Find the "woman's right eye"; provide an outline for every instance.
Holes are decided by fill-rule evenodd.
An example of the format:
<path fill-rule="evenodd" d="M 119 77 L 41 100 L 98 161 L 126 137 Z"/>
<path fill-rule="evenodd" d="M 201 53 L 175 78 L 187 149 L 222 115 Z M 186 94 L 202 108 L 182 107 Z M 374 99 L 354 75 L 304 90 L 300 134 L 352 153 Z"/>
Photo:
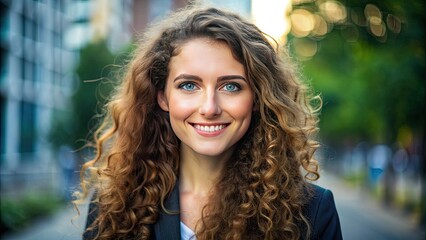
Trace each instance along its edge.
<path fill-rule="evenodd" d="M 181 83 L 178 87 L 181 89 L 188 91 L 192 91 L 197 89 L 197 88 L 196 84 L 195 84 L 191 82 L 183 82 L 185 83 Z"/>

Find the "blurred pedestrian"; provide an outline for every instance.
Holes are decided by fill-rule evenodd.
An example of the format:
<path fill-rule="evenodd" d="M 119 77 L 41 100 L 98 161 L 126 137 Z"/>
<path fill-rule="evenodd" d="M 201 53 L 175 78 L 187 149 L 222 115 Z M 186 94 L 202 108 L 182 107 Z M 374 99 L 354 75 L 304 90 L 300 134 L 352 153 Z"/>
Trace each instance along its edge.
<path fill-rule="evenodd" d="M 108 105 L 108 113 L 96 136 L 97 156 L 84 165 L 82 171 L 83 197 L 87 195 L 90 186 L 96 189 L 90 208 L 84 239 L 334 239 L 341 239 L 340 226 L 332 192 L 307 182 L 318 178 L 318 163 L 312 156 L 320 144 L 313 139 L 316 132 L 317 115 L 310 103 L 312 99 L 307 88 L 299 80 L 293 65 L 280 59 L 282 54 L 257 27 L 233 13 L 212 8 L 205 9 L 191 7 L 173 14 L 146 33 L 127 68 L 123 81 Z"/>
<path fill-rule="evenodd" d="M 370 149 L 367 155 L 367 159 L 369 170 L 369 186 L 374 189 L 377 185 L 382 174 L 386 168 L 389 163 L 392 156 L 392 152 L 390 148 L 386 145 L 382 144 L 379 144 Z"/>

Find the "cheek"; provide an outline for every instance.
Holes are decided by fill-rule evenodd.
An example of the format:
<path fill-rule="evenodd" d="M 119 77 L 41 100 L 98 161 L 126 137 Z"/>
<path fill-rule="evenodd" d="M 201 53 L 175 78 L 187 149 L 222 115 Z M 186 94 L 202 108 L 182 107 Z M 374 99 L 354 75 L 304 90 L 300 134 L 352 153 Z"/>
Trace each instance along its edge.
<path fill-rule="evenodd" d="M 187 98 L 181 96 L 175 97 L 171 96 L 169 103 L 169 111 L 170 117 L 175 119 L 179 119 L 181 120 L 186 118 L 193 112 L 195 107 L 194 100 L 192 99 L 185 99 Z"/>
<path fill-rule="evenodd" d="M 228 107 L 228 108 L 234 117 L 238 118 L 242 118 L 251 117 L 253 109 L 253 97 L 251 96 L 246 96 L 243 98 L 241 98 L 237 101 L 227 101 L 227 103 L 225 103 Z"/>

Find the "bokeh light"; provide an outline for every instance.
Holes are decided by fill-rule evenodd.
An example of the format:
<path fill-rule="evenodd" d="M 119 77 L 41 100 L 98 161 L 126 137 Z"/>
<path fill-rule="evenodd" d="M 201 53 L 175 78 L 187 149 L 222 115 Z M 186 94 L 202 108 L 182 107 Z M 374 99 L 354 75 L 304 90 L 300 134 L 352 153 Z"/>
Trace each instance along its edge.
<path fill-rule="evenodd" d="M 317 53 L 318 49 L 318 42 L 309 38 L 294 38 L 291 43 L 292 46 L 295 52 L 301 59 L 302 60 L 306 60 L 311 58 Z"/>
<path fill-rule="evenodd" d="M 315 19 L 313 14 L 307 10 L 303 9 L 295 9 L 290 16 L 291 24 L 292 26 L 291 31 L 294 36 L 299 37 L 304 37 L 310 34 L 310 32 L 314 29 L 315 25 Z"/>
<path fill-rule="evenodd" d="M 389 29 L 393 32 L 397 34 L 400 33 L 401 29 L 401 20 L 397 17 L 391 14 L 389 14 L 386 19 L 386 23 Z"/>
<path fill-rule="evenodd" d="M 319 8 L 324 15 L 331 23 L 339 23 L 345 21 L 347 17 L 347 13 L 346 8 L 344 5 L 339 2 L 335 1 L 327 1 L 321 4 L 320 3 Z"/>
<path fill-rule="evenodd" d="M 317 37 L 326 35 L 329 31 L 328 23 L 326 21 L 322 16 L 318 14 L 314 14 L 315 25 L 313 31 L 312 29 L 312 34 Z"/>

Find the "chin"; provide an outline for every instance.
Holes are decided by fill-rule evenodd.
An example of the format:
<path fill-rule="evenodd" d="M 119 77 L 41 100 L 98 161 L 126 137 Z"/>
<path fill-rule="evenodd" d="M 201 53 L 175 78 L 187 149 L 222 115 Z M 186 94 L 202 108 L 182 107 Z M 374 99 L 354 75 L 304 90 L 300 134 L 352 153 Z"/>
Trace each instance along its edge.
<path fill-rule="evenodd" d="M 232 150 L 228 149 L 226 149 L 222 147 L 214 146 L 210 146 L 212 147 L 204 148 L 199 148 L 201 147 L 195 148 L 193 149 L 196 154 L 202 155 L 210 157 L 217 157 L 222 156 Z"/>

